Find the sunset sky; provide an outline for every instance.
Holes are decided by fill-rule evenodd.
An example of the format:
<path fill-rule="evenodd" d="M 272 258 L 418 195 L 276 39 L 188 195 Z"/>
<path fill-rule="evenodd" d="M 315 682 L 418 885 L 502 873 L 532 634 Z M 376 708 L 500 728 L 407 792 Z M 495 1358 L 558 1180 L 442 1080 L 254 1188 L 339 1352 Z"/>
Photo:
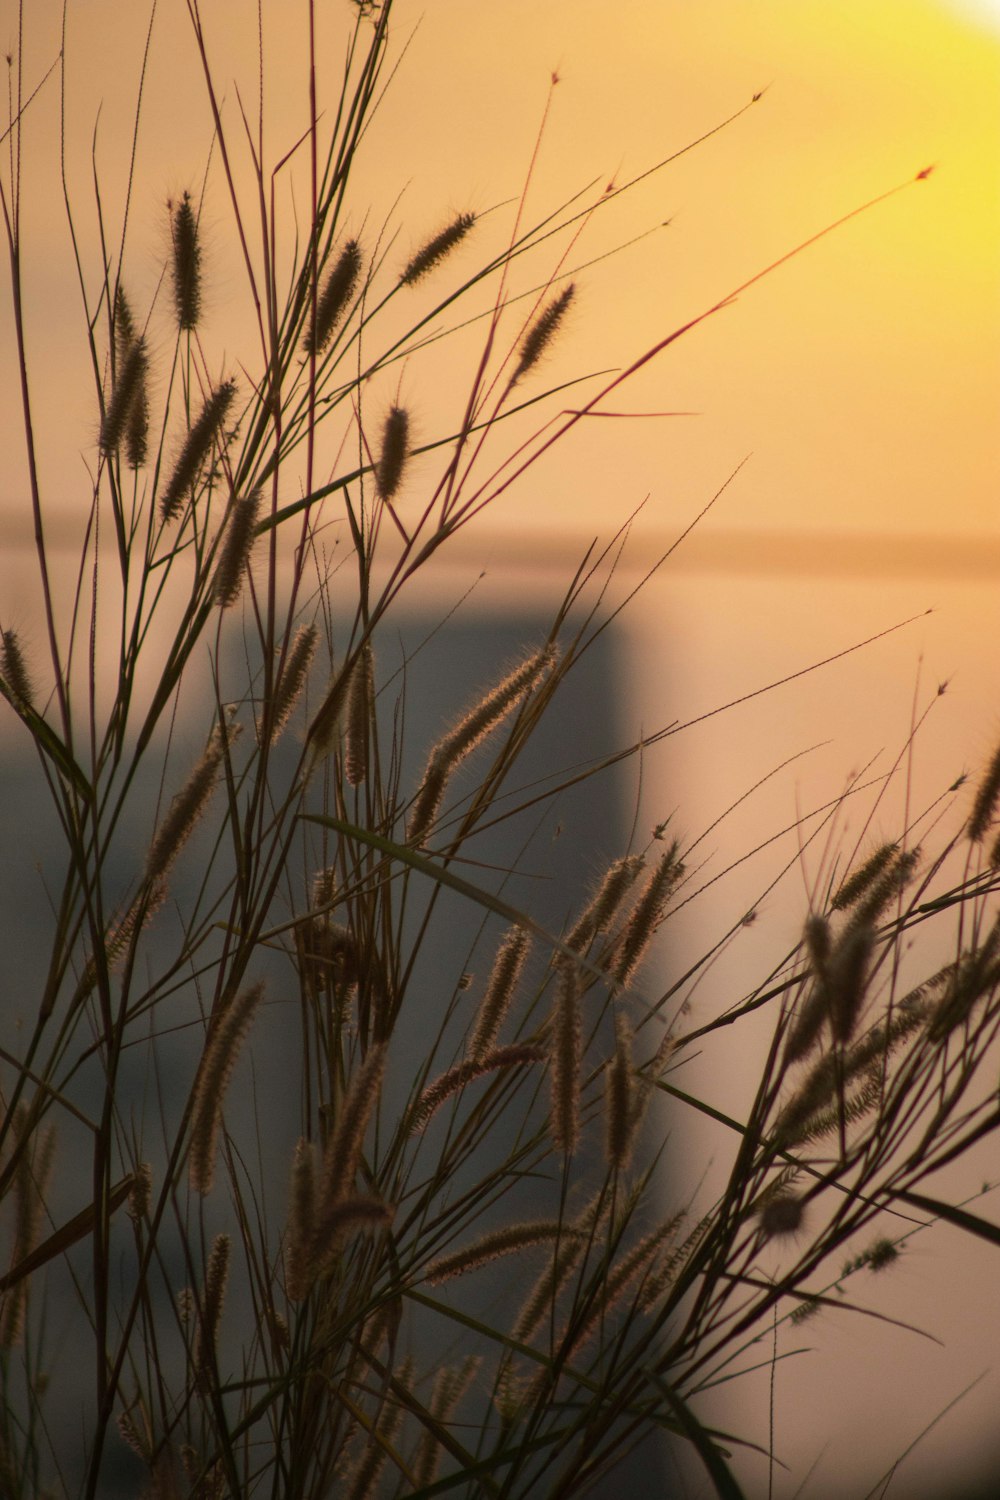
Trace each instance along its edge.
<path fill-rule="evenodd" d="M 563 452 L 536 467 L 454 552 L 460 569 L 492 564 L 484 602 L 502 604 L 514 579 L 550 597 L 594 535 L 607 537 L 636 506 L 646 503 L 624 571 L 645 568 L 747 459 L 703 526 L 633 613 L 630 663 L 636 717 L 645 726 L 690 717 L 933 606 L 937 613 L 832 676 L 810 679 L 653 767 L 668 811 L 683 801 L 690 829 L 717 817 L 734 796 L 786 755 L 820 740 L 835 740 L 800 780 L 784 781 L 766 815 L 790 819 L 798 799 L 834 795 L 854 758 L 907 733 L 914 685 L 955 676 L 954 701 L 920 769 L 929 790 L 986 757 L 1000 731 L 1000 5 L 985 0 L 401 0 L 394 40 L 408 46 L 360 160 L 353 226 L 389 220 L 399 230 L 401 255 L 458 211 L 508 204 L 484 219 L 484 236 L 506 234 L 538 140 L 527 217 L 539 217 L 591 181 L 621 186 L 761 97 L 715 136 L 594 213 L 563 266 L 557 240 L 523 271 L 525 289 L 583 262 L 606 257 L 578 274 L 579 297 L 561 345 L 545 367 L 551 381 L 625 365 L 827 225 L 900 184 L 902 190 L 795 257 L 662 355 L 607 404 L 630 415 L 581 423 Z M 48 79 L 25 121 L 25 274 L 30 363 L 53 542 L 74 544 L 89 493 L 84 461 L 94 462 L 94 398 L 59 183 L 57 80 Z M 95 248 L 90 149 L 100 106 L 97 161 L 116 250 L 146 12 L 121 0 L 69 0 L 67 169 L 85 250 Z M 134 295 L 152 299 L 166 248 L 165 202 L 206 174 L 211 129 L 183 0 L 161 0 L 154 31 L 127 255 Z M 968 1378 L 995 1359 L 1000 1327 L 940 1300 L 963 1329 L 952 1363 L 935 1366 L 919 1413 L 892 1406 L 885 1431 L 855 1438 L 882 1377 L 873 1366 L 821 1432 L 822 1379 L 785 1435 L 797 1466 L 779 1495 L 791 1495 L 832 1431 L 852 1483 L 869 1485 Z M 218 161 L 209 170 L 206 221 L 207 323 L 217 359 L 255 361 L 241 265 Z M 266 0 L 266 99 L 271 162 L 306 128 L 303 4 Z M 0 589 L 6 618 L 31 623 L 38 605 L 20 547 L 31 537 L 18 423 L 8 414 L 0 447 Z M 258 65 L 248 0 L 203 0 L 232 139 L 239 138 L 238 93 L 255 109 Z M 997 1373 L 928 1445 L 927 1475 L 948 1474 L 960 1433 L 969 1453 L 999 1402 Z M 446 362 L 427 380 L 416 358 L 396 379 L 429 433 L 464 394 L 449 387 Z M 25 34 L 26 92 L 57 55 L 61 5 L 30 3 Z M 321 9 L 330 72 L 320 84 L 328 109 L 336 102 L 347 0 L 325 0 Z M 920 1253 L 900 1271 L 932 1311 L 954 1280 Z M 12 325 L 6 289 L 0 307 L 0 401 L 17 413 Z M 15 0 L 0 0 L 0 40 L 12 48 L 18 36 Z M 849 1359 L 876 1360 L 846 1335 L 832 1337 Z M 893 1338 L 893 1357 L 906 1367 L 912 1346 Z M 774 910 L 790 934 L 801 917 Z"/>

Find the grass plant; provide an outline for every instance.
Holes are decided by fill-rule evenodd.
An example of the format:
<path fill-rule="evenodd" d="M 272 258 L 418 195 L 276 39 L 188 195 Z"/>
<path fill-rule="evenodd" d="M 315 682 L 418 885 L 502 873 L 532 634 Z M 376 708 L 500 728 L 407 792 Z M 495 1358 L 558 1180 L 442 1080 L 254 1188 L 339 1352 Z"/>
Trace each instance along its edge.
<path fill-rule="evenodd" d="M 565 271 L 580 226 L 608 194 L 575 196 L 533 222 L 517 203 L 501 253 L 477 250 L 480 216 L 464 210 L 412 239 L 369 221 L 356 159 L 396 63 L 392 3 L 340 3 L 340 90 L 323 99 L 311 0 L 308 131 L 269 155 L 264 108 L 227 95 L 207 5 L 185 0 L 192 53 L 215 120 L 205 176 L 175 197 L 155 296 L 138 299 L 133 194 L 113 213 L 98 172 L 96 208 L 66 183 L 66 210 L 94 388 L 76 589 L 67 603 L 53 585 L 32 367 L 21 202 L 31 119 L 49 96 L 15 56 L 1 200 L 44 644 L 2 622 L 4 733 L 30 745 L 62 851 L 43 871 L 51 905 L 38 992 L 9 996 L 0 1065 L 0 1192 L 8 1259 L 0 1283 L 0 1488 L 5 1496 L 550 1497 L 583 1496 L 652 1433 L 693 1452 L 719 1496 L 739 1495 L 731 1454 L 767 1434 L 720 1434 L 699 1416 L 701 1395 L 733 1374 L 763 1332 L 822 1307 L 851 1308 L 855 1278 L 889 1266 L 915 1223 L 941 1217 L 995 1241 L 1000 1231 L 928 1189 L 929 1179 L 1000 1127 L 989 1076 L 1000 1018 L 996 845 L 1000 776 L 994 759 L 963 827 L 943 834 L 935 806 L 866 858 L 829 850 L 796 948 L 698 1028 L 684 1002 L 717 948 L 659 994 L 647 958 L 697 890 L 692 841 L 664 825 L 622 849 L 558 931 L 538 920 L 504 872 L 482 868 L 479 835 L 587 780 L 599 799 L 609 771 L 647 753 L 674 725 L 586 768 L 558 765 L 543 788 L 521 784 L 524 749 L 620 606 L 608 603 L 622 533 L 588 553 L 553 612 L 550 632 L 513 663 L 483 662 L 480 697 L 455 703 L 409 779 L 406 681 L 382 666 L 415 577 L 611 392 L 730 300 L 728 294 L 571 398 L 546 383 L 546 354 L 586 313 L 581 273 Z M 764 1012 L 772 1029 L 747 1117 L 725 1117 L 685 1085 L 692 1052 L 733 1048 L 742 1024 Z M 733 1146 L 720 1193 L 679 1195 L 663 1167 L 665 1102 L 723 1125 Z M 258 344 L 234 356 L 213 341 L 206 220 L 238 240 Z M 455 425 L 428 433 L 417 377 L 426 348 L 470 319 L 480 341 L 473 361 L 455 368 Z M 413 1020 L 424 956 L 458 904 L 479 919 L 474 951 L 434 960 L 438 1013 Z M 275 1086 L 267 1017 L 279 1017 L 296 1069 Z M 550 254 L 551 273 L 536 287 L 522 270 L 528 250 Z M 103 690 L 97 641 L 113 643 L 115 687 Z M 930 928 L 950 955 L 915 973 Z M 140 86 L 133 158 L 141 175 L 145 100 Z M 94 264 L 83 250 L 95 216 L 103 252 Z M 69 1398 L 59 1377 L 65 1361 L 84 1372 Z M 277 206 L 295 172 L 297 218 Z M 519 1298 L 497 1303 L 497 1267 Z"/>

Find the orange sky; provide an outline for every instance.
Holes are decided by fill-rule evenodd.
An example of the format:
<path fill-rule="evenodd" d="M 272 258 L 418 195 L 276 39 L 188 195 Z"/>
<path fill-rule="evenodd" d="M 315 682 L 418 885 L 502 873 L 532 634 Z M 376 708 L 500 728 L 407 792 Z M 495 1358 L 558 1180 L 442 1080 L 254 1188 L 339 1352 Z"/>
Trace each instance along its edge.
<path fill-rule="evenodd" d="M 616 409 L 696 411 L 696 417 L 587 423 L 560 459 L 542 462 L 487 520 L 502 594 L 510 588 L 503 570 L 522 527 L 560 533 L 561 577 L 584 537 L 608 532 L 647 495 L 638 559 L 685 524 L 748 453 L 753 456 L 700 535 L 710 563 L 713 532 L 871 533 L 891 553 L 893 532 L 1000 540 L 1000 40 L 995 8 L 927 0 L 451 0 L 398 0 L 397 40 L 413 39 L 369 140 L 354 214 L 377 224 L 405 189 L 396 215 L 404 251 L 458 209 L 485 210 L 521 191 L 553 69 L 560 72 L 530 197 L 538 214 L 589 180 L 625 182 L 740 108 L 761 88 L 765 97 L 724 132 L 595 216 L 573 255 L 585 261 L 669 220 L 638 244 L 580 274 L 580 304 L 546 370 L 553 381 L 582 369 L 621 365 L 839 215 L 934 164 L 934 173 L 823 241 L 677 345 L 614 400 Z M 839 696 L 838 740 L 809 789 L 837 786 L 850 756 L 904 738 L 918 650 L 925 650 L 927 681 L 959 669 L 955 710 L 929 768 L 942 777 L 989 753 L 1000 722 L 997 595 L 981 577 L 974 589 L 936 579 L 909 582 L 849 581 L 831 592 L 808 578 L 775 582 L 672 576 L 637 615 L 633 685 L 646 727 L 697 712 L 935 603 L 945 607 L 934 623 L 877 649 L 869 674 L 811 680 L 730 729 L 711 725 L 685 758 L 658 765 L 667 812 L 684 797 L 688 829 L 719 815 L 719 786 L 749 786 L 786 752 L 825 737 L 831 693 Z M 96 421 L 59 187 L 57 91 L 49 81 L 26 122 L 26 287 L 46 505 L 72 528 L 86 512 Z M 165 199 L 202 179 L 210 130 L 181 0 L 160 0 L 127 257 L 136 298 L 151 297 L 165 250 Z M 119 214 L 145 8 L 115 0 L 70 0 L 68 167 L 86 248 L 94 246 L 90 146 L 99 102 L 98 161 L 111 224 Z M 255 350 L 221 177 L 213 168 L 206 205 L 209 336 L 219 363 Z M 303 5 L 267 0 L 269 142 L 275 158 L 306 125 L 305 79 L 297 46 Z M 19 626 L 38 604 L 14 544 L 30 535 L 19 446 L 0 444 L 0 598 Z M 236 86 L 253 103 L 257 66 L 248 0 L 205 0 L 232 132 L 237 137 Z M 427 433 L 453 409 L 445 361 L 435 384 L 416 361 L 402 373 L 407 397 Z M 26 73 L 30 87 L 55 57 L 61 6 L 27 6 Z M 0 300 L 0 401 L 16 410 L 8 298 Z M 327 104 L 336 97 L 342 0 L 323 0 L 330 41 Z M 969 1359 L 970 1342 L 929 1396 L 930 1416 Z M 944 1296 L 919 1260 L 904 1292 Z M 0 0 L 0 42 L 16 38 L 14 0 Z M 891 1457 L 913 1435 L 903 1411 L 886 1442 Z M 526 286 L 547 278 L 556 263 L 539 254 L 525 270 Z M 794 797 L 785 784 L 774 816 L 787 816 Z M 500 213 L 487 219 L 483 234 L 502 232 Z"/>
<path fill-rule="evenodd" d="M 664 422 L 594 423 L 574 443 L 584 472 L 609 471 L 625 505 L 652 494 L 654 521 L 670 525 L 678 495 L 703 496 L 748 452 L 755 457 L 714 523 L 731 527 L 997 532 L 1000 470 L 1000 36 L 966 7 L 933 0 L 839 0 L 835 6 L 789 0 L 670 5 L 520 0 L 470 7 L 468 0 L 428 0 L 400 7 L 399 39 L 414 28 L 409 53 L 373 133 L 363 179 L 374 222 L 406 188 L 398 213 L 405 245 L 454 208 L 484 209 L 520 190 L 553 67 L 561 72 L 530 201 L 539 211 L 591 178 L 626 180 L 727 116 L 767 85 L 765 98 L 726 131 L 597 215 L 576 250 L 583 261 L 669 218 L 671 225 L 581 276 L 579 311 L 553 372 L 627 362 L 650 343 L 834 218 L 935 162 L 935 175 L 826 240 L 675 348 L 632 385 L 623 404 L 642 411 L 678 407 L 701 415 Z M 167 4 L 158 15 L 129 246 L 133 278 L 151 290 L 163 249 L 163 199 L 203 175 L 209 126 L 181 4 Z M 113 218 L 118 205 L 144 9 L 92 0 L 69 6 L 70 173 L 82 222 L 93 221 L 89 156 L 98 102 L 102 103 L 97 157 Z M 33 202 L 31 281 L 47 305 L 72 320 L 78 307 L 66 257 L 55 147 L 56 95 L 51 81 L 31 113 L 29 140 L 46 153 L 45 193 Z M 291 6 L 270 4 L 268 107 L 274 156 L 305 123 L 305 90 Z M 217 172 L 209 192 L 210 284 L 220 342 L 245 343 L 241 271 L 228 231 L 228 209 Z M 236 134 L 236 84 L 252 106 L 257 83 L 253 28 L 233 23 L 247 8 L 231 0 L 205 8 Z M 29 75 L 39 76 L 58 43 L 58 6 L 28 27 Z M 606 497 L 587 485 L 553 522 L 587 530 L 606 516 Z M 65 326 L 54 320 L 36 352 L 38 366 L 66 364 Z M 539 493 L 530 479 L 507 510 L 522 520 L 539 516 Z M 87 439 L 90 417 L 84 380 L 66 394 Z M 340 47 L 331 45 L 326 102 L 332 103 Z M 539 256 L 530 268 L 540 279 L 552 268 Z"/>

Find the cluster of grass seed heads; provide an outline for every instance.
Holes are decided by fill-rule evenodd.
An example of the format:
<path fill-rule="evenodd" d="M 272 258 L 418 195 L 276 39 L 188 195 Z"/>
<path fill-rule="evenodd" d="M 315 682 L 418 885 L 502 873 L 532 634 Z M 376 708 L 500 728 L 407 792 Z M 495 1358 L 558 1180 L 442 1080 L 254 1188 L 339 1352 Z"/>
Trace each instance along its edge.
<path fill-rule="evenodd" d="M 476 215 L 467 212 L 459 215 L 441 231 L 430 240 L 411 258 L 400 277 L 400 285 L 413 285 L 434 269 L 464 240 L 476 222 Z"/>
<path fill-rule="evenodd" d="M 550 645 L 532 654 L 491 690 L 443 737 L 431 752 L 411 810 L 407 827 L 407 840 L 415 844 L 421 843 L 436 818 L 448 780 L 456 768 L 525 698 L 556 659 L 555 648 Z"/>

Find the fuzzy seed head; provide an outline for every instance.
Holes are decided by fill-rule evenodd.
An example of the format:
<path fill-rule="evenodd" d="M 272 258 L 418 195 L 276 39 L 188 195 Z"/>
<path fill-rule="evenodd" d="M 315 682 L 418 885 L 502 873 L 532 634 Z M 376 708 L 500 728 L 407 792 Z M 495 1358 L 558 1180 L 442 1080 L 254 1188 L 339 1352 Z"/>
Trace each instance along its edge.
<path fill-rule="evenodd" d="M 143 1162 L 138 1165 L 133 1177 L 126 1210 L 128 1216 L 136 1225 L 148 1216 L 152 1190 L 152 1170 L 149 1162 Z"/>
<path fill-rule="evenodd" d="M 862 926 L 873 926 L 881 920 L 890 906 L 903 892 L 916 874 L 921 858 L 921 851 L 919 847 L 896 853 L 889 859 L 877 878 L 872 881 L 862 897 L 856 901 L 851 917 L 852 924 Z"/>
<path fill-rule="evenodd" d="M 855 871 L 842 884 L 832 901 L 832 910 L 841 911 L 851 906 L 866 893 L 893 860 L 898 850 L 898 843 L 890 842 L 882 845 Z"/>
<path fill-rule="evenodd" d="M 244 498 L 233 500 L 213 584 L 213 591 L 216 603 L 223 608 L 228 608 L 238 601 L 242 586 L 244 574 L 256 536 L 256 525 L 261 503 L 261 491 L 255 490 Z"/>
<path fill-rule="evenodd" d="M 480 1059 L 494 1048 L 502 1025 L 521 977 L 530 946 L 530 937 L 526 929 L 515 925 L 508 929 L 499 946 L 469 1045 L 470 1057 Z"/>
<path fill-rule="evenodd" d="M 998 747 L 977 790 L 967 827 L 967 836 L 972 843 L 981 843 L 995 820 L 997 803 L 1000 798 L 1000 745 Z"/>
<path fill-rule="evenodd" d="M 511 380 L 512 384 L 520 380 L 539 362 L 550 346 L 575 294 L 575 285 L 571 282 L 560 294 L 549 303 L 526 333 L 522 342 L 517 363 Z"/>
<path fill-rule="evenodd" d="M 4 681 L 15 706 L 19 709 L 26 709 L 31 707 L 34 694 L 17 633 L 12 630 L 0 630 L 0 665 Z"/>
<path fill-rule="evenodd" d="M 609 966 L 611 974 L 618 985 L 624 988 L 630 983 L 643 959 L 663 918 L 664 910 L 676 885 L 683 875 L 685 867 L 678 857 L 679 847 L 675 839 L 649 877 L 638 897 L 634 908 L 611 957 Z"/>
<path fill-rule="evenodd" d="M 146 463 L 148 449 L 149 405 L 146 376 L 146 366 L 144 366 L 138 385 L 131 403 L 125 424 L 124 439 L 126 462 L 131 469 L 138 470 Z"/>
<path fill-rule="evenodd" d="M 383 430 L 381 450 L 375 469 L 375 478 L 378 491 L 382 499 L 391 499 L 400 486 L 408 454 L 409 415 L 405 409 L 394 405 L 386 418 Z"/>
<path fill-rule="evenodd" d="M 344 765 L 346 779 L 351 786 L 359 786 L 365 779 L 367 769 L 369 730 L 371 706 L 374 701 L 374 655 L 369 641 L 361 647 L 351 675 L 347 706 L 347 726 Z"/>
<path fill-rule="evenodd" d="M 322 913 L 327 912 L 334 903 L 337 893 L 337 870 L 335 865 L 329 865 L 315 872 L 312 879 L 310 904 L 313 911 Z"/>
<path fill-rule="evenodd" d="M 353 672 L 346 662 L 339 672 L 335 672 L 322 704 L 314 716 L 307 732 L 307 740 L 313 744 L 316 754 L 321 755 L 329 751 L 339 728 L 341 716 L 345 708 L 350 689 Z"/>
<path fill-rule="evenodd" d="M 147 858 L 144 875 L 146 884 L 152 887 L 164 882 L 172 866 L 205 808 L 217 784 L 222 757 L 222 745 L 214 736 L 182 789 L 174 798 L 153 839 Z"/>
<path fill-rule="evenodd" d="M 616 861 L 610 866 L 593 898 L 566 938 L 566 945 L 575 952 L 584 952 L 593 939 L 614 923 L 622 904 L 644 865 L 642 856 L 627 856 Z"/>
<path fill-rule="evenodd" d="M 448 779 L 454 770 L 520 703 L 557 659 L 555 647 L 548 646 L 531 655 L 490 691 L 449 731 L 432 751 L 412 807 L 407 827 L 407 842 L 420 844 L 437 815 Z"/>
<path fill-rule="evenodd" d="M 845 930 L 833 951 L 828 968 L 827 990 L 832 1034 L 835 1041 L 842 1045 L 847 1043 L 853 1034 L 865 996 L 876 940 L 874 929 L 867 925 L 852 925 Z"/>
<path fill-rule="evenodd" d="M 324 1156 L 322 1183 L 317 1214 L 321 1218 L 327 1216 L 333 1204 L 351 1196 L 369 1120 L 379 1101 L 385 1065 L 385 1046 L 377 1045 L 371 1048 L 352 1079 L 342 1103 L 336 1127 L 329 1138 Z"/>
<path fill-rule="evenodd" d="M 257 726 L 258 737 L 263 741 L 266 735 L 269 744 L 273 744 L 284 730 L 302 692 L 317 645 L 318 633 L 315 625 L 303 625 L 298 628 L 287 655 L 282 673 L 275 687 L 270 713 L 265 712 L 260 715 Z"/>
<path fill-rule="evenodd" d="M 137 409 L 148 427 L 148 402 L 145 391 L 148 357 L 144 338 L 138 338 L 132 342 L 120 360 L 115 384 L 104 413 L 99 436 L 99 445 L 102 453 L 109 457 L 115 454 L 128 433 L 139 425 L 133 420 Z"/>
<path fill-rule="evenodd" d="M 597 1230 L 597 1200 L 593 1200 L 571 1223 L 563 1225 L 562 1232 L 555 1241 L 552 1256 L 524 1303 L 515 1322 L 512 1335 L 517 1342 L 527 1343 L 543 1320 L 551 1316 L 558 1295 Z"/>
<path fill-rule="evenodd" d="M 313 1281 L 313 1245 L 315 1221 L 315 1157 L 311 1143 L 301 1137 L 296 1146 L 291 1173 L 289 1210 L 284 1255 L 286 1293 L 292 1300 L 300 1300 L 307 1295 Z"/>
<path fill-rule="evenodd" d="M 360 247 L 355 239 L 346 242 L 318 295 L 314 322 L 305 341 L 306 352 L 320 353 L 325 349 L 354 294 L 360 276 L 362 261 Z"/>
<path fill-rule="evenodd" d="M 160 497 L 161 518 L 165 521 L 174 519 L 181 507 L 183 500 L 196 484 L 214 445 L 222 445 L 224 424 L 236 395 L 236 381 L 226 380 L 211 391 L 194 423 L 189 429 L 168 482 Z"/>
<path fill-rule="evenodd" d="M 25 1106 L 19 1106 L 14 1118 L 14 1131 L 18 1144 L 18 1158 L 13 1180 L 14 1218 L 13 1252 L 11 1260 L 13 1268 L 27 1258 L 36 1247 L 43 1219 L 46 1192 L 52 1168 L 55 1149 L 55 1132 L 51 1127 L 35 1132 L 28 1139 L 29 1115 Z M 6 1291 L 0 1304 L 0 1348 L 11 1349 L 23 1340 L 31 1275 L 21 1275 Z"/>
<path fill-rule="evenodd" d="M 865 1251 L 865 1262 L 869 1269 L 875 1272 L 879 1272 L 895 1262 L 899 1258 L 900 1252 L 897 1245 L 887 1238 L 879 1238 Z"/>
<path fill-rule="evenodd" d="M 201 310 L 201 252 L 198 226 L 190 195 L 186 190 L 171 214 L 172 260 L 172 278 L 175 308 L 178 326 L 183 332 L 197 328 Z"/>
<path fill-rule="evenodd" d="M 401 285 L 413 285 L 438 265 L 467 235 L 475 223 L 475 214 L 465 213 L 455 218 L 448 226 L 428 242 L 413 256 L 400 277 Z"/>
<path fill-rule="evenodd" d="M 205 1197 L 213 1187 L 218 1136 L 221 1127 L 225 1096 L 239 1052 L 263 995 L 263 985 L 258 983 L 242 992 L 228 1004 L 211 1031 L 196 1079 L 192 1112 L 189 1172 L 192 1190 Z"/>
<path fill-rule="evenodd" d="M 608 1066 L 606 1081 L 605 1117 L 606 1121 L 606 1157 L 613 1170 L 622 1171 L 627 1167 L 631 1152 L 637 1120 L 635 1105 L 635 1088 L 631 1055 L 631 1030 L 624 1015 L 619 1011 L 615 1016 L 615 1050 Z"/>
<path fill-rule="evenodd" d="M 545 1054 L 542 1048 L 529 1044 L 516 1044 L 493 1050 L 481 1057 L 473 1057 L 450 1068 L 423 1091 L 415 1107 L 411 1124 L 411 1132 L 416 1133 L 424 1130 L 433 1116 L 445 1101 L 474 1080 L 486 1074 L 517 1066 L 521 1066 L 542 1060 Z"/>
<path fill-rule="evenodd" d="M 427 766 L 408 818 L 406 836 L 409 843 L 420 846 L 423 842 L 430 828 L 435 821 L 443 798 L 447 780 L 447 770 L 432 753 Z"/>
<path fill-rule="evenodd" d="M 542 1244 L 557 1242 L 563 1236 L 580 1236 L 582 1231 L 557 1220 L 507 1225 L 487 1233 L 460 1250 L 438 1258 L 429 1265 L 426 1275 L 429 1284 L 436 1285 L 490 1263 L 500 1257 Z"/>
<path fill-rule="evenodd" d="M 136 337 L 135 320 L 124 288 L 120 282 L 115 290 L 114 336 L 119 359 L 124 358 Z"/>
<path fill-rule="evenodd" d="M 194 1363 L 200 1374 L 208 1375 L 214 1362 L 216 1342 L 227 1288 L 230 1260 L 231 1242 L 228 1234 L 220 1233 L 213 1240 L 206 1267 L 194 1352 Z"/>
<path fill-rule="evenodd" d="M 767 1237 L 787 1237 L 796 1234 L 802 1225 L 804 1214 L 804 1205 L 800 1197 L 788 1192 L 778 1192 L 769 1198 L 760 1210 L 759 1217 L 761 1231 Z"/>

